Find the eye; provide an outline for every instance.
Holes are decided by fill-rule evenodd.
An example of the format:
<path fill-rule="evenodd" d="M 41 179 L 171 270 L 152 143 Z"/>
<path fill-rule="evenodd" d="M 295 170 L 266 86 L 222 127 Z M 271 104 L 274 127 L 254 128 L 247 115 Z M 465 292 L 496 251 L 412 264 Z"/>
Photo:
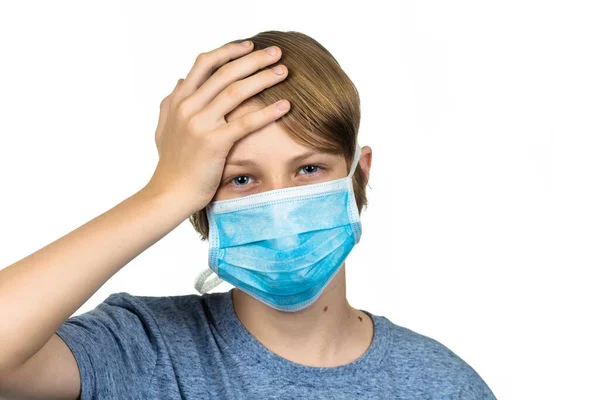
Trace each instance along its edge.
<path fill-rule="evenodd" d="M 240 175 L 226 181 L 227 184 L 232 186 L 236 189 L 241 189 L 246 187 L 255 182 L 254 178 L 247 175 Z M 301 167 L 298 171 L 298 175 L 307 175 L 320 176 L 326 168 L 320 165 L 310 164 Z"/>
<path fill-rule="evenodd" d="M 248 176 L 247 176 L 241 175 L 243 176 L 238 176 L 231 180 L 234 186 L 246 186 L 251 178 Z"/>
<path fill-rule="evenodd" d="M 300 174 L 315 174 L 321 167 L 317 165 L 307 165 L 302 167 L 301 166 L 300 171 L 306 172 Z"/>

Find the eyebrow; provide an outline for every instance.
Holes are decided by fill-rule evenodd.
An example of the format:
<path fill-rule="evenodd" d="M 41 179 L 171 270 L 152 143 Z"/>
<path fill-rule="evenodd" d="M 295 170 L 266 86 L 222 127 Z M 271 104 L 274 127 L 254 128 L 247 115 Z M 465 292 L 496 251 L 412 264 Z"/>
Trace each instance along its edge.
<path fill-rule="evenodd" d="M 256 167 L 258 165 L 257 162 L 251 159 L 235 159 L 233 160 L 227 161 L 226 165 L 247 166 L 252 166 Z M 322 153 L 311 151 L 309 151 L 298 155 L 294 157 L 287 162 L 288 165 L 294 164 L 302 160 L 318 154 L 324 154 Z"/>

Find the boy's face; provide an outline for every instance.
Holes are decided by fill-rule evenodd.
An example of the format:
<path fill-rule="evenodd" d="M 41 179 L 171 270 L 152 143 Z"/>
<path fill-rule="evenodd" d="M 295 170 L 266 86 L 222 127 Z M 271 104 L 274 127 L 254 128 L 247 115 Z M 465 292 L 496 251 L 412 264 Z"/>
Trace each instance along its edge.
<path fill-rule="evenodd" d="M 311 184 L 333 180 L 346 177 L 348 173 L 346 162 L 343 156 L 317 152 L 294 141 L 275 121 L 247 135 L 235 143 L 228 155 L 220 186 L 212 200 L 215 201 L 236 198 L 271 190 L 289 187 Z M 250 112 L 256 111 L 263 108 L 251 103 L 243 103 L 225 116 L 227 122 L 233 121 Z"/>

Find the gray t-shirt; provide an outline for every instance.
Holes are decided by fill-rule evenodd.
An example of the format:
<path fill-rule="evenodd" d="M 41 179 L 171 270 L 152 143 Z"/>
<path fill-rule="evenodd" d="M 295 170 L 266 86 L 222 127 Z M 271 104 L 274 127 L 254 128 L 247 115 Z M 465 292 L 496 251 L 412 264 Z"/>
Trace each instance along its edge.
<path fill-rule="evenodd" d="M 80 371 L 82 390 L 81 399 L 161 399 L 328 399 L 462 399 L 495 400 L 495 396 L 474 369 L 446 347 L 435 340 L 394 324 L 386 318 L 365 311 L 374 321 L 374 336 L 370 347 L 360 358 L 346 365 L 335 367 L 311 367 L 292 362 L 270 351 L 249 333 L 237 317 L 232 304 L 232 289 L 227 292 L 163 297 L 135 296 L 125 292 L 113 293 L 94 309 L 68 319 L 56 332 L 66 343 L 73 353 Z"/>

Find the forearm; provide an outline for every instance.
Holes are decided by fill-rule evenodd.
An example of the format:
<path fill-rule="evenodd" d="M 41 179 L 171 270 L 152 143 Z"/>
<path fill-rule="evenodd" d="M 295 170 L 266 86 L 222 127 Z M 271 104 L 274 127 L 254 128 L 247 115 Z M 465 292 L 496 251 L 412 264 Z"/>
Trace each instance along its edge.
<path fill-rule="evenodd" d="M 195 211 L 174 192 L 154 192 L 144 188 L 106 212 L 32 254 L 0 271 L 0 368 L 23 363 L 43 347 L 64 321 L 78 309 L 108 280 L 124 266 L 175 228 Z"/>

